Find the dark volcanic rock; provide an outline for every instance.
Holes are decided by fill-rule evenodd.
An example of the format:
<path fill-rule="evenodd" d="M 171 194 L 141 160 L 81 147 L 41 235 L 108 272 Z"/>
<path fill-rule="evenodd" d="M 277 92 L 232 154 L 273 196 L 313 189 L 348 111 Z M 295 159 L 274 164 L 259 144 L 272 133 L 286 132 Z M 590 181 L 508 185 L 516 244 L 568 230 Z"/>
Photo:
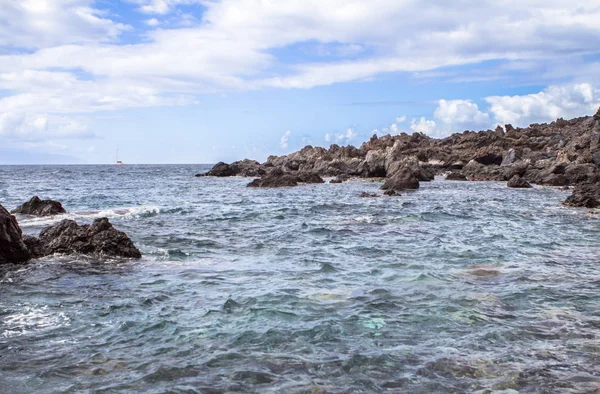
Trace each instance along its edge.
<path fill-rule="evenodd" d="M 317 174 L 313 172 L 298 172 L 296 175 L 298 179 L 298 182 L 302 183 L 317 184 L 325 183 L 325 181 Z"/>
<path fill-rule="evenodd" d="M 328 182 L 331 184 L 340 184 L 344 182 L 338 177 L 332 179 Z"/>
<path fill-rule="evenodd" d="M 67 254 L 78 253 L 102 257 L 141 258 L 141 253 L 126 234 L 115 229 L 107 218 L 100 218 L 95 220 L 91 225 L 78 225 L 75 221 L 66 219 L 56 224 L 45 229 L 41 232 L 39 237 L 41 244 L 37 246 L 38 252 L 44 255 L 49 255 L 54 253 Z M 33 244 L 36 242 L 31 240 L 27 242 Z"/>
<path fill-rule="evenodd" d="M 30 259 L 31 255 L 27 247 L 23 241 L 22 232 L 17 222 L 15 217 L 10 214 L 1 204 L 0 206 L 0 264 L 15 263 L 20 263 L 25 262 Z"/>
<path fill-rule="evenodd" d="M 262 187 L 266 188 L 289 187 L 293 187 L 298 185 L 298 177 L 290 173 L 285 172 L 279 168 L 275 168 L 268 173 L 260 178 L 254 180 L 247 185 L 247 187 Z"/>
<path fill-rule="evenodd" d="M 361 192 L 359 196 L 361 198 L 375 198 L 380 197 L 380 195 L 372 193 L 365 192 Z"/>
<path fill-rule="evenodd" d="M 462 173 L 458 172 L 451 172 L 446 176 L 445 180 L 452 181 L 467 181 L 467 179 Z"/>
<path fill-rule="evenodd" d="M 38 216 L 48 216 L 66 213 L 66 211 L 63 207 L 61 203 L 56 201 L 50 200 L 41 200 L 38 196 L 34 196 L 34 197 L 11 212 L 14 213 L 24 214 Z"/>
<path fill-rule="evenodd" d="M 573 194 L 565 200 L 563 204 L 569 206 L 577 207 L 594 208 L 600 208 L 600 184 L 596 183 L 592 184 L 588 184 L 578 185 L 574 188 Z"/>
<path fill-rule="evenodd" d="M 386 196 L 397 197 L 395 196 L 400 196 L 402 195 L 398 193 L 394 190 L 386 190 L 383 194 Z"/>
<path fill-rule="evenodd" d="M 401 170 L 392 176 L 387 178 L 384 184 L 381 188 L 383 190 L 392 190 L 399 191 L 404 190 L 419 189 L 419 181 L 411 171 L 405 170 Z"/>
<path fill-rule="evenodd" d="M 510 188 L 531 188 L 532 186 L 526 180 L 521 177 L 517 175 L 515 175 L 508 181 L 507 186 Z"/>
<path fill-rule="evenodd" d="M 220 163 L 215 164 L 211 170 L 206 174 L 206 176 L 227 177 L 235 175 L 233 170 L 229 164 L 222 162 L 218 162 Z"/>
<path fill-rule="evenodd" d="M 244 160 L 233 162 L 230 166 L 233 175 L 247 177 L 259 177 L 265 175 L 266 171 L 260 163 L 254 160 L 244 159 Z"/>

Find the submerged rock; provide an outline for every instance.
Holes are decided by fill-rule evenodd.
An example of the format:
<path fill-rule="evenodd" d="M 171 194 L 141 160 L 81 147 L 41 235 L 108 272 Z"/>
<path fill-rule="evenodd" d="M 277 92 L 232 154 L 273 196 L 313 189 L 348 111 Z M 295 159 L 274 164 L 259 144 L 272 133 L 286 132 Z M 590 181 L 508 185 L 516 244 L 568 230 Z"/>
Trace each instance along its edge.
<path fill-rule="evenodd" d="M 402 195 L 398 193 L 394 190 L 386 190 L 383 194 L 386 196 L 397 197 L 395 196 L 400 196 Z"/>
<path fill-rule="evenodd" d="M 28 215 L 41 216 L 49 216 L 66 213 L 66 211 L 60 202 L 51 200 L 41 200 L 38 196 L 34 196 L 27 202 L 13 210 L 12 213 L 24 214 Z"/>
<path fill-rule="evenodd" d="M 9 213 L 1 204 L 0 206 L 0 264 L 19 263 L 25 262 L 31 258 L 31 255 L 27 247 L 23 241 L 22 232 L 14 216 Z"/>
<path fill-rule="evenodd" d="M 101 257 L 141 258 L 141 253 L 134 245 L 130 238 L 123 232 L 116 230 L 112 225 L 107 218 L 100 218 L 95 220 L 91 225 L 78 225 L 75 221 L 66 219 L 56 224 L 45 229 L 40 233 L 39 242 L 31 239 L 28 240 L 28 244 L 32 245 L 37 254 L 42 256 L 56 253 L 65 254 L 70 254 L 77 253 Z"/>
<path fill-rule="evenodd" d="M 359 195 L 360 198 L 376 198 L 381 196 L 379 195 L 374 193 L 362 192 Z"/>
<path fill-rule="evenodd" d="M 510 188 L 531 188 L 532 186 L 523 178 L 517 175 L 515 175 L 508 181 L 507 186 Z"/>

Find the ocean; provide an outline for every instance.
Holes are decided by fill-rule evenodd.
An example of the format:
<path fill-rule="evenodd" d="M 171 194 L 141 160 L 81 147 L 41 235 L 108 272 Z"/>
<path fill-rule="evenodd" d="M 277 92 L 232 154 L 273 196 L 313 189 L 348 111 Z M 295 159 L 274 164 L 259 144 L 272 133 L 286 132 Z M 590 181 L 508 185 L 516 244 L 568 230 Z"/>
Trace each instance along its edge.
<path fill-rule="evenodd" d="M 361 192 L 377 193 L 381 183 L 366 180 L 278 189 L 245 188 L 250 179 L 193 177 L 211 167 L 200 165 L 113 165 L 109 166 L 0 166 L 0 203 L 10 210 L 35 195 L 60 201 L 70 213 L 52 218 L 17 217 L 25 234 L 37 235 L 42 228 L 68 217 L 82 223 L 107 216 L 117 229 L 125 231 L 145 255 L 141 260 L 104 261 L 82 256 L 54 256 L 38 260 L 0 275 L 0 393 L 214 393 L 237 392 L 262 393 L 525 393 L 542 392 L 579 393 L 600 391 L 600 217 L 582 209 L 565 207 L 560 204 L 570 193 L 556 188 L 508 189 L 505 183 L 444 181 L 422 182 L 420 190 L 397 197 L 359 198 Z"/>

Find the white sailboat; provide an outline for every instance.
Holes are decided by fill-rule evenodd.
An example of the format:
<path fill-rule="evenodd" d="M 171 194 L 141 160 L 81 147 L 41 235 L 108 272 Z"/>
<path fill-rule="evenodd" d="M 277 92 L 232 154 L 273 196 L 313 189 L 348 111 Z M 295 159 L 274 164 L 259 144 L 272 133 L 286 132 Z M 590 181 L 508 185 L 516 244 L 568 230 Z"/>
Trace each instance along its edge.
<path fill-rule="evenodd" d="M 119 160 L 119 150 L 117 147 L 116 156 L 116 165 L 124 165 L 123 161 Z"/>

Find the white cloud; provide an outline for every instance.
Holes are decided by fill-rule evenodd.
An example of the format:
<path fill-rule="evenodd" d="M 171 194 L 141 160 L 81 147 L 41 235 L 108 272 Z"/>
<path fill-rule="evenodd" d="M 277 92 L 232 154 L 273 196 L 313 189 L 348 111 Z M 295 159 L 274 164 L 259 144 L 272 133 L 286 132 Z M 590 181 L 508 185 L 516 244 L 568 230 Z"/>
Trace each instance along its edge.
<path fill-rule="evenodd" d="M 418 120 L 414 118 L 411 121 L 410 128 L 414 131 L 423 133 L 431 136 L 435 136 L 436 132 L 436 126 L 437 128 L 436 122 L 432 120 L 428 120 L 424 117 L 422 117 Z"/>
<path fill-rule="evenodd" d="M 146 25 L 154 27 L 154 26 L 158 26 L 160 23 L 160 21 L 159 20 L 155 18 L 152 18 L 145 21 L 145 23 Z"/>
<path fill-rule="evenodd" d="M 450 128 L 457 132 L 456 128 L 469 129 L 478 129 L 488 126 L 490 121 L 487 113 L 480 111 L 478 105 L 470 100 L 449 100 L 449 101 L 442 99 L 434 113 L 434 117 L 444 123 Z"/>
<path fill-rule="evenodd" d="M 125 24 L 114 22 L 103 12 L 93 7 L 94 0 L 67 0 L 63 1 L 51 0 L 0 0 L 0 46 L 19 48 L 41 48 L 69 44 L 101 42 L 107 42 L 116 39 L 120 33 L 129 28 Z"/>
<path fill-rule="evenodd" d="M 289 138 L 291 133 L 291 131 L 289 130 L 284 133 L 280 140 L 280 145 L 281 149 L 287 149 L 288 147 Z"/>
<path fill-rule="evenodd" d="M 487 97 L 486 101 L 490 104 L 490 112 L 494 114 L 495 120 L 500 124 L 510 123 L 516 126 L 526 126 L 532 123 L 547 122 L 562 117 L 566 119 L 594 114 L 600 105 L 600 88 L 587 83 L 551 86 L 539 93 L 519 96 L 497 96 Z"/>
<path fill-rule="evenodd" d="M 332 140 L 332 135 L 328 133 L 326 133 L 324 138 L 326 142 L 331 142 Z"/>
<path fill-rule="evenodd" d="M 403 123 L 405 122 L 407 118 L 406 115 L 402 115 L 404 116 L 398 117 L 396 119 L 396 123 Z"/>
<path fill-rule="evenodd" d="M 22 120 L 22 130 L 33 128 L 30 118 L 146 106 L 189 104 L 197 94 L 276 87 L 285 88 L 307 88 L 348 81 L 369 80 L 382 73 L 429 71 L 445 66 L 472 64 L 488 60 L 547 63 L 553 59 L 597 53 L 600 43 L 600 8 L 595 0 L 578 0 L 575 5 L 557 1 L 529 0 L 497 2 L 481 0 L 476 6 L 467 6 L 469 18 L 465 20 L 465 6 L 450 2 L 436 2 L 426 7 L 419 2 L 388 0 L 357 1 L 337 0 L 300 0 L 278 1 L 250 0 L 129 0 L 142 12 L 152 15 L 176 14 L 180 5 L 200 5 L 206 9 L 199 22 L 186 14 L 182 20 L 189 27 L 151 30 L 137 43 L 125 45 L 118 41 L 120 34 L 129 27 L 117 21 L 119 17 L 101 9 L 103 3 L 90 0 L 0 0 L 0 47 L 7 48 L 0 57 L 0 87 L 11 95 L 0 98 L 0 116 L 11 114 Z M 490 97 L 488 101 L 496 118 L 519 122 L 547 115 L 548 110 L 532 104 L 527 111 L 518 109 L 519 104 L 547 100 L 534 97 L 515 103 L 508 98 Z M 291 64 L 279 60 L 272 50 L 311 43 L 326 55 L 333 54 L 343 58 L 314 60 L 311 56 Z M 485 115 L 470 101 L 448 101 L 439 116 L 447 121 L 453 110 L 459 119 L 474 119 L 482 125 Z M 600 78 L 600 69 L 586 68 L 586 76 Z M 430 129 L 426 120 L 411 124 L 411 128 Z M 396 118 L 395 130 L 407 117 Z M 577 106 L 581 99 L 572 97 L 573 105 Z M 145 21 L 152 27 L 156 18 Z M 555 106 L 571 108 L 564 102 Z M 461 123 L 452 119 L 453 127 Z"/>

